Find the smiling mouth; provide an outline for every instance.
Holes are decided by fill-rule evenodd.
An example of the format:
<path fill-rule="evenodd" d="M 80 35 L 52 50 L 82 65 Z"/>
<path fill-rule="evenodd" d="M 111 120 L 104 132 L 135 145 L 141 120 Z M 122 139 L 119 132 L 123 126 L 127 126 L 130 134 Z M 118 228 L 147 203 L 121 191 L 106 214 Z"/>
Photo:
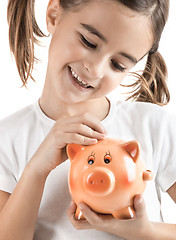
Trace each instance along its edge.
<path fill-rule="evenodd" d="M 78 84 L 82 87 L 87 89 L 90 88 L 94 88 L 90 85 L 89 85 L 82 80 L 74 71 L 69 65 L 69 69 L 72 76 L 76 82 Z"/>

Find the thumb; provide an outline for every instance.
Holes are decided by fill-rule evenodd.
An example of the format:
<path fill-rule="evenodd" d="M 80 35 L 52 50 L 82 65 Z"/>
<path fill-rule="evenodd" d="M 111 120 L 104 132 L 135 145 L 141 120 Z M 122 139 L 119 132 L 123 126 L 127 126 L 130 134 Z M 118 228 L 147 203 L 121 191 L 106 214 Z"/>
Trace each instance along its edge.
<path fill-rule="evenodd" d="M 144 200 L 142 195 L 138 194 L 140 195 L 136 195 L 134 199 L 134 206 L 136 217 L 137 218 L 142 218 L 147 217 L 145 206 Z"/>
<path fill-rule="evenodd" d="M 67 215 L 70 217 L 74 217 L 74 215 L 76 211 L 77 206 L 76 205 L 73 200 L 72 202 L 71 200 L 71 202 L 70 206 L 67 211 Z"/>

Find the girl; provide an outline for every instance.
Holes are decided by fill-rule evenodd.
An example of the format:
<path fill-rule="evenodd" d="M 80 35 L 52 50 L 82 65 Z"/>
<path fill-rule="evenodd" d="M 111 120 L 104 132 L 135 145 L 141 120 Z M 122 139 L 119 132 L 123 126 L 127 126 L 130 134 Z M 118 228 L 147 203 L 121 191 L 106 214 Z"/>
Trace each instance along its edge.
<path fill-rule="evenodd" d="M 167 74 L 165 63 L 158 51 L 159 40 L 168 16 L 168 0 L 140 0 L 136 1 L 122 0 L 49 0 L 46 16 L 47 28 L 52 37 L 50 45 L 47 72 L 43 92 L 38 102 L 1 121 L 0 128 L 0 240 L 31 240 L 86 239 L 147 239 L 172 240 L 176 239 L 176 225 L 162 223 L 162 217 L 160 211 L 160 189 L 167 192 L 176 202 L 176 162 L 175 119 L 164 111 L 159 105 L 166 104 L 169 100 L 169 93 L 165 81 Z M 86 220 L 77 221 L 74 217 L 75 207 L 73 201 L 69 207 L 71 199 L 68 191 L 67 180 L 69 163 L 65 149 L 68 143 L 91 145 L 107 136 L 127 140 L 138 140 L 141 145 L 142 156 L 148 169 L 152 170 L 154 174 L 154 181 L 148 184 L 144 195 L 145 205 L 142 196 L 138 195 L 133 199 L 137 218 L 130 220 L 117 220 L 110 216 L 103 216 L 94 212 L 84 203 L 79 203 Z M 31 79 L 34 60 L 34 45 L 37 41 L 36 36 L 43 36 L 35 20 L 34 9 L 34 0 L 9 0 L 8 9 L 9 35 L 10 47 L 15 57 L 19 73 L 24 86 L 30 76 Z M 148 56 L 146 68 L 134 85 L 136 87 L 132 97 L 136 102 L 121 102 L 113 103 L 105 96 L 117 87 L 133 66 L 146 55 Z"/>

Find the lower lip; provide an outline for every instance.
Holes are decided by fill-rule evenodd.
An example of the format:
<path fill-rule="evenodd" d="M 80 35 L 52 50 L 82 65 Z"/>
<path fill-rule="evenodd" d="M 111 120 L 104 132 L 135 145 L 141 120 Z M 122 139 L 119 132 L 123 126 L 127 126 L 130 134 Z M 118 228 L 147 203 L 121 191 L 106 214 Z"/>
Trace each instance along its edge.
<path fill-rule="evenodd" d="M 85 88 L 80 85 L 79 86 L 79 82 L 78 84 L 73 76 L 72 76 L 70 67 L 68 67 L 68 72 L 69 78 L 73 86 L 74 86 L 80 91 L 85 91 L 83 92 L 87 91 L 86 92 L 91 90 L 92 88 L 93 87 L 87 88 Z"/>

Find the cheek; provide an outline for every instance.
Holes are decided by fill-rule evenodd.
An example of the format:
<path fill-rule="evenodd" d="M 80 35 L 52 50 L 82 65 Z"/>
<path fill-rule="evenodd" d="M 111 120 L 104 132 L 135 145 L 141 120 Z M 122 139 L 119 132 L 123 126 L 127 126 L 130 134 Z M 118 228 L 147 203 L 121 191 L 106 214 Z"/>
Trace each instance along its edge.
<path fill-rule="evenodd" d="M 120 84 L 124 78 L 125 76 L 124 74 L 120 74 L 119 72 L 119 74 L 115 73 L 115 75 L 108 76 L 105 80 L 102 85 L 103 85 L 103 88 L 109 92 L 110 92 L 117 88 Z"/>
<path fill-rule="evenodd" d="M 63 65 L 61 67 L 68 64 L 68 65 L 72 63 L 82 61 L 86 56 L 86 51 L 81 45 L 77 39 L 77 41 L 74 39 L 64 37 L 64 38 L 58 40 L 60 41 L 53 41 L 52 45 L 51 46 L 50 53 L 52 60 L 51 60 L 54 64 L 55 66 L 57 63 L 57 68 L 59 64 Z"/>
<path fill-rule="evenodd" d="M 66 55 L 70 60 L 74 62 L 78 62 L 83 61 L 83 60 L 88 58 L 90 53 L 89 52 L 82 44 L 80 41 L 78 36 L 73 34 L 71 35 L 73 35 L 72 40 L 70 37 L 70 40 L 67 40 L 67 46 L 65 50 L 66 51 Z"/>

